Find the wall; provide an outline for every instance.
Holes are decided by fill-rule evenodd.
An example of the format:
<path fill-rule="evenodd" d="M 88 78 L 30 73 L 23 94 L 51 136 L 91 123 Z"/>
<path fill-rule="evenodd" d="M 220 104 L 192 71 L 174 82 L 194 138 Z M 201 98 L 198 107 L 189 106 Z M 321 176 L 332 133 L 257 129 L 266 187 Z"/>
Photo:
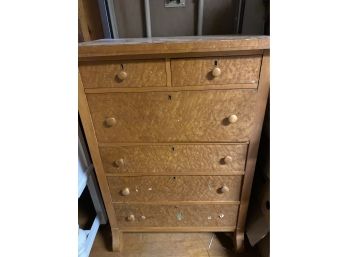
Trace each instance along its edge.
<path fill-rule="evenodd" d="M 258 35 L 263 34 L 265 33 L 266 11 L 265 4 L 268 2 L 269 5 L 269 0 L 246 0 L 245 3 L 245 7 L 242 28 L 242 34 L 251 35 Z"/>
<path fill-rule="evenodd" d="M 175 36 L 191 36 L 196 34 L 198 2 L 197 0 L 186 0 L 186 6 L 183 8 L 164 8 L 164 0 L 150 0 L 150 6 L 152 30 L 152 36 L 156 37 Z M 234 34 L 236 31 L 238 6 L 239 0 L 204 0 L 204 6 L 203 29 L 203 35 L 215 35 Z M 142 37 L 146 36 L 144 9 L 144 0 L 114 0 L 115 11 L 117 19 L 119 35 L 122 38 Z"/>

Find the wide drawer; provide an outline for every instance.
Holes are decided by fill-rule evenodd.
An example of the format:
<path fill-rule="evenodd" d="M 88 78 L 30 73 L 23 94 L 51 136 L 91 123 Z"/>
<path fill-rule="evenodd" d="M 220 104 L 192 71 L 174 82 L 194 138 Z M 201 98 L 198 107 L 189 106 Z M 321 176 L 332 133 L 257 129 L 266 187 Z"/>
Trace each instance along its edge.
<path fill-rule="evenodd" d="M 174 59 L 171 60 L 172 82 L 172 86 L 189 86 L 212 85 L 218 85 L 240 83 L 257 83 L 259 79 L 260 68 L 261 64 L 261 55 L 254 55 L 252 56 L 219 57 Z"/>
<path fill-rule="evenodd" d="M 185 228 L 220 227 L 234 227 L 236 223 L 238 211 L 238 205 L 228 204 L 210 204 L 191 204 L 187 205 L 183 204 L 177 205 L 138 204 L 114 204 L 114 207 L 116 215 L 117 223 L 120 228 L 143 227 L 163 227 L 170 230 L 169 227 L 177 228 L 181 227 Z"/>
<path fill-rule="evenodd" d="M 130 61 L 118 62 L 112 61 L 80 63 L 79 66 L 79 71 L 81 75 L 84 87 L 87 88 L 110 88 L 114 87 L 118 88 L 127 87 L 155 87 L 166 86 L 166 66 L 164 60 L 144 60 L 140 61 Z"/>
<path fill-rule="evenodd" d="M 239 173 L 244 170 L 248 144 L 161 144 L 159 145 L 129 145 L 110 147 L 100 147 L 100 153 L 104 168 L 106 173 L 130 173 L 134 174 L 141 173 L 157 173 L 174 172 L 179 173 L 192 172 L 205 174 L 209 173 L 224 172 L 228 174 Z"/>
<path fill-rule="evenodd" d="M 128 176 L 108 176 L 107 178 L 113 202 L 146 202 L 169 201 L 239 201 L 241 188 L 242 176 Z"/>
<path fill-rule="evenodd" d="M 98 141 L 102 143 L 131 142 L 233 142 L 244 142 L 248 140 L 251 132 L 255 113 L 256 90 L 220 90 L 198 91 L 162 92 L 122 93 L 94 94 L 87 94 L 88 101 Z"/>

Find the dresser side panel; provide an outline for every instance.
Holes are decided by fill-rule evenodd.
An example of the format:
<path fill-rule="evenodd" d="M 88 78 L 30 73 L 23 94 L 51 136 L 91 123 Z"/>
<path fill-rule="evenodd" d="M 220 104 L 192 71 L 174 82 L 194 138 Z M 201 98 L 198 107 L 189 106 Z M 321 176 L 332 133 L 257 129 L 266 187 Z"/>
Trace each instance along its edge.
<path fill-rule="evenodd" d="M 250 142 L 248 152 L 246 166 L 246 170 L 242 187 L 241 198 L 241 202 L 238 217 L 236 232 L 236 238 L 240 237 L 244 234 L 245 226 L 251 191 L 254 174 L 257 158 L 259 147 L 260 138 L 262 130 L 263 121 L 265 113 L 269 91 L 270 82 L 269 73 L 269 50 L 265 50 L 262 61 L 258 91 L 257 96 L 258 94 L 257 102 L 255 107 L 256 111 L 256 118 L 254 123 L 253 132 L 250 138 Z"/>
<path fill-rule="evenodd" d="M 78 108 L 84 130 L 86 136 L 87 142 L 91 155 L 92 160 L 95 170 L 101 193 L 104 201 L 104 203 L 108 216 L 111 227 L 117 227 L 117 222 L 115 218 L 114 207 L 113 209 L 112 202 L 110 192 L 106 178 L 104 174 L 102 163 L 99 152 L 98 145 L 93 125 L 91 118 L 89 109 L 85 93 L 83 87 L 81 77 L 79 72 L 78 75 Z"/>

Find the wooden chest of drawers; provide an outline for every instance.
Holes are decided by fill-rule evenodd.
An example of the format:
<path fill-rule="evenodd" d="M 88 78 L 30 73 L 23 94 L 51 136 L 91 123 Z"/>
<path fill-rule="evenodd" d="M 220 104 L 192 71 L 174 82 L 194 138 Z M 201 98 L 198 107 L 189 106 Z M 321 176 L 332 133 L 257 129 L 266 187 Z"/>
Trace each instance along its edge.
<path fill-rule="evenodd" d="M 117 40 L 102 40 L 79 44 L 79 110 L 112 230 L 114 250 L 122 250 L 122 232 L 148 231 L 152 232 L 165 231 L 172 232 L 217 231 L 234 232 L 234 242 L 237 250 L 243 249 L 244 229 L 263 118 L 269 90 L 269 37 L 225 37 Z"/>

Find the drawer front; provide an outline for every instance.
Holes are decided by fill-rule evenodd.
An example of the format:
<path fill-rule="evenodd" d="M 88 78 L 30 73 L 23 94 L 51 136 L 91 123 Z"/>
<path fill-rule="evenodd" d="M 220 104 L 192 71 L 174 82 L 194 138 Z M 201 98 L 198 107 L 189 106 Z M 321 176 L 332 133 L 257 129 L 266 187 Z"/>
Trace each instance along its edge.
<path fill-rule="evenodd" d="M 233 174 L 234 171 L 240 172 L 244 170 L 248 144 L 203 144 L 199 145 L 177 144 L 169 144 L 167 145 L 138 145 L 111 147 L 101 147 L 100 152 L 105 172 L 108 173 L 134 173 L 132 174 L 147 172 L 159 173 L 160 172 L 195 172 L 199 173 L 220 172 L 224 172 Z"/>
<path fill-rule="evenodd" d="M 236 225 L 236 222 L 238 210 L 238 205 L 224 204 L 211 204 L 171 205 L 134 204 L 114 204 L 114 207 L 116 215 L 117 223 L 120 228 L 135 227 L 181 227 L 195 227 L 199 228 L 206 227 L 232 227 Z"/>
<path fill-rule="evenodd" d="M 79 65 L 79 70 L 82 78 L 83 84 L 85 88 L 110 88 L 115 87 L 119 88 L 128 87 L 155 87 L 166 86 L 166 68 L 164 60 L 150 60 L 148 61 L 120 62 L 103 62 L 83 63 Z"/>
<path fill-rule="evenodd" d="M 128 177 L 124 176 L 118 177 L 110 176 L 107 178 L 111 195 L 114 202 L 145 202 L 168 201 L 239 201 L 240 195 L 242 176 L 132 176 Z"/>
<path fill-rule="evenodd" d="M 90 109 L 98 141 L 102 143 L 131 142 L 185 142 L 189 141 L 202 142 L 243 142 L 247 141 L 251 132 L 255 113 L 256 90 L 213 90 L 209 91 L 154 92 L 130 93 L 87 94 Z"/>
<path fill-rule="evenodd" d="M 172 82 L 173 86 L 188 86 L 211 85 L 218 85 L 238 83 L 258 83 L 261 63 L 261 55 L 256 55 L 254 56 L 221 57 L 211 58 L 198 58 L 176 59 L 171 59 Z"/>

